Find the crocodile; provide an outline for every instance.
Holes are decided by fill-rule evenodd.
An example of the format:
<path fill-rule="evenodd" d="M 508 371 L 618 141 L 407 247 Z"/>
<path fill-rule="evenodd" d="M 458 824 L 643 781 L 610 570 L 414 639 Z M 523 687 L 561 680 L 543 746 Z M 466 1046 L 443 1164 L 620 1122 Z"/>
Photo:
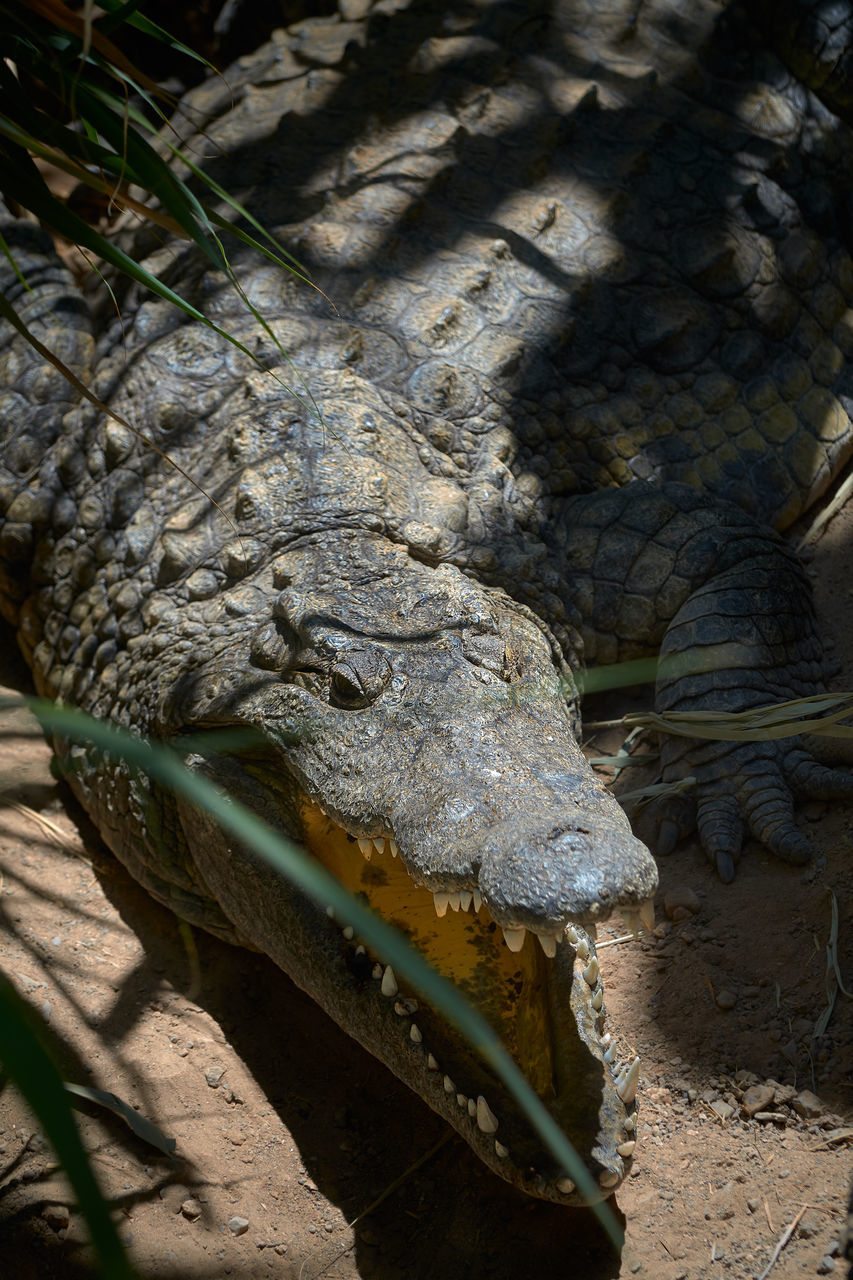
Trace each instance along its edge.
<path fill-rule="evenodd" d="M 822 495 L 851 453 L 853 266 L 844 241 L 850 151 L 843 96 L 826 65 L 834 52 L 818 14 L 812 61 L 766 48 L 755 11 L 718 3 L 456 3 L 342 0 L 339 14 L 298 23 L 186 96 L 175 125 L 206 165 L 305 266 L 318 290 L 238 246 L 235 271 L 269 327 L 261 330 L 221 277 L 184 244 L 135 235 L 134 252 L 247 349 L 241 351 L 160 301 L 127 295 L 120 322 L 86 303 L 39 228 L 7 218 L 1 228 L 24 276 L 3 282 L 24 321 L 118 417 L 105 419 L 8 327 L 2 333 L 0 599 L 41 692 L 155 739 L 194 737 L 186 762 L 305 847 L 453 978 L 495 1027 L 607 1196 L 626 1174 L 635 1148 L 639 1059 L 610 1038 L 593 926 L 614 910 L 649 926 L 656 863 L 579 749 L 579 674 L 659 651 L 657 708 L 738 710 L 823 689 L 827 667 L 803 567 L 779 533 Z M 158 900 L 223 939 L 265 951 L 342 1026 L 446 1118 L 495 1172 L 528 1193 L 570 1205 L 580 1198 L 488 1067 L 340 921 L 290 887 L 198 810 L 121 764 L 66 745 L 71 785 L 115 854 Z M 796 739 L 737 745 L 672 738 L 661 748 L 664 779 L 694 778 L 691 806 L 663 809 L 649 843 L 663 854 L 692 826 L 718 875 L 731 881 L 747 834 L 793 864 L 811 854 L 794 818 L 793 795 L 851 796 L 852 778 L 815 761 Z M 197 733 L 236 728 L 262 732 L 263 744 L 204 748 Z"/>

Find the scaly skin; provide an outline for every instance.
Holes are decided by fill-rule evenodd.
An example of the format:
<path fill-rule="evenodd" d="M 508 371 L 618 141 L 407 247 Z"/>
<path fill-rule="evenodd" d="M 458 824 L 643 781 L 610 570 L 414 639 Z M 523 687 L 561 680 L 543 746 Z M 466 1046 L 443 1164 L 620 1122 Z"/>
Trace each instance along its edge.
<path fill-rule="evenodd" d="M 27 227 L 3 226 L 33 288 L 12 293 L 30 327 L 216 500 L 218 510 L 159 454 L 114 422 L 103 422 L 9 333 L 2 354 L 4 449 L 0 479 L 0 598 L 42 691 L 155 737 L 232 725 L 263 730 L 266 747 L 193 756 L 189 762 L 306 846 L 452 975 L 497 1027 L 607 1193 L 623 1177 L 633 1149 L 637 1067 L 609 1046 L 595 948 L 582 928 L 618 907 L 635 916 L 656 888 L 654 862 L 580 755 L 573 672 L 662 649 L 658 707 L 744 707 L 822 688 L 823 657 L 803 570 L 775 532 L 816 498 L 848 456 L 853 274 L 834 211 L 847 179 L 846 130 L 770 56 L 750 53 L 752 33 L 735 11 L 664 5 L 480 5 L 444 15 L 425 2 L 359 22 L 304 22 L 189 97 L 212 172 L 273 226 L 338 306 L 239 250 L 237 271 L 303 376 L 310 394 L 298 402 L 280 383 L 292 376 L 275 345 L 238 310 L 232 292 L 179 244 L 158 249 L 148 264 L 249 345 L 277 378 L 157 302 L 125 307 L 126 347 L 109 321 L 90 337 L 86 312 L 46 243 Z M 73 784 L 110 846 L 156 897 L 217 935 L 266 950 L 349 1031 L 449 1119 L 497 1172 L 531 1193 L 570 1203 L 577 1198 L 491 1076 L 429 1009 L 416 1008 L 348 934 L 190 810 L 145 780 L 77 751 Z M 791 792 L 851 795 L 850 778 L 816 764 L 797 744 L 703 745 L 677 740 L 663 749 L 666 777 L 694 773 L 700 840 L 722 876 L 732 878 L 746 828 L 791 862 L 809 856 L 793 818 Z M 669 847 L 685 824 L 669 815 L 659 845 Z"/>

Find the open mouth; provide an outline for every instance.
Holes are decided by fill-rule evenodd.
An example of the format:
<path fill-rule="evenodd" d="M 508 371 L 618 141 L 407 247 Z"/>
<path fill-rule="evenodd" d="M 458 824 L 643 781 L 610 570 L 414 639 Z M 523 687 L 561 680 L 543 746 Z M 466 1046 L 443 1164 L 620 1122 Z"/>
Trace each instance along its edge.
<path fill-rule="evenodd" d="M 307 799 L 301 811 L 305 841 L 313 855 L 350 890 L 403 934 L 437 970 L 456 985 L 495 1030 L 537 1094 L 580 1153 L 606 1196 L 625 1176 L 635 1145 L 639 1058 L 620 1059 L 605 1026 L 604 992 L 593 939 L 579 923 L 543 932 L 495 922 L 475 889 L 432 890 L 411 880 L 391 832 L 370 837 L 353 835 Z M 535 1194 L 560 1201 L 577 1201 L 574 1182 L 550 1157 L 500 1083 L 435 1011 L 402 989 L 392 969 L 372 956 L 347 921 L 335 920 L 351 953 L 348 963 L 378 1004 L 394 1014 L 392 1031 L 421 1062 L 423 1075 L 417 1091 L 450 1121 L 495 1171 Z M 637 924 L 653 925 L 653 909 L 649 901 L 634 908 Z"/>

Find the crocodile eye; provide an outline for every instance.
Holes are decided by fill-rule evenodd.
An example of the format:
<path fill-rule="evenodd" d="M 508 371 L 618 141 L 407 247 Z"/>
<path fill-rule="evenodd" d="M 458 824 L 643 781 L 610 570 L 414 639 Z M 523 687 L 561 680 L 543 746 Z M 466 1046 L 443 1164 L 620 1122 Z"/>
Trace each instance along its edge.
<path fill-rule="evenodd" d="M 383 651 L 373 648 L 347 650 L 334 661 L 330 673 L 330 700 L 337 706 L 352 709 L 364 707 L 374 702 L 384 689 L 392 674 L 391 666 Z"/>

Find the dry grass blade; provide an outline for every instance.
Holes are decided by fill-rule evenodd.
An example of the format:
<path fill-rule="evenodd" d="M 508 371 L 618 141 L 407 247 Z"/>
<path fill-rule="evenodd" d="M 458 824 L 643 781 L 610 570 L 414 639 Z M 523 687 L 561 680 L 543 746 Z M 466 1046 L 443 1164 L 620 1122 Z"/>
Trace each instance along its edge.
<path fill-rule="evenodd" d="M 756 1279 L 765 1280 L 774 1266 L 782 1252 L 789 1242 L 806 1210 L 805 1205 L 799 1211 L 795 1218 L 785 1229 L 776 1244 L 770 1259 L 767 1265 Z"/>
<path fill-rule="evenodd" d="M 427 1162 L 455 1135 L 448 1130 L 432 1147 L 412 1164 L 396 1179 L 365 1209 L 347 1224 L 350 1230 L 362 1221 L 400 1187 L 405 1184 L 414 1173 Z M 318 1280 L 351 1246 L 336 1246 L 334 1255 L 324 1262 L 314 1258 L 314 1266 L 311 1265 L 311 1259 L 307 1259 L 302 1265 L 299 1272 L 300 1280 Z"/>
<path fill-rule="evenodd" d="M 639 807 L 655 799 L 670 798 L 690 789 L 696 785 L 696 778 L 691 775 L 685 778 L 667 782 L 651 783 L 644 787 L 620 794 L 617 798 L 620 804 L 632 803 L 636 802 Z"/>
<path fill-rule="evenodd" d="M 594 767 L 608 768 L 614 772 L 614 782 L 623 769 L 633 766 L 644 766 L 655 762 L 658 758 L 657 753 L 649 752 L 636 757 L 632 753 L 632 749 L 642 737 L 645 731 L 641 728 L 635 728 L 627 736 L 620 746 L 615 756 L 603 757 L 590 757 L 588 762 Z"/>
<path fill-rule="evenodd" d="M 31 11 L 52 25 L 68 32 L 79 39 L 84 50 L 92 46 L 109 62 L 152 94 L 161 95 L 159 87 L 129 62 L 117 47 L 95 28 L 92 23 L 71 10 L 57 0 L 28 0 Z"/>
<path fill-rule="evenodd" d="M 83 852 L 81 848 L 70 841 L 58 826 L 28 806 L 16 801 L 9 800 L 0 795 L 0 806 L 13 810 L 39 826 L 42 831 L 61 849 L 72 854 L 77 857 L 83 857 Z"/>
<path fill-rule="evenodd" d="M 832 1016 L 839 989 L 847 998 L 853 998 L 853 994 L 844 987 L 838 961 L 838 937 L 839 923 L 837 899 L 834 892 L 830 890 L 831 910 L 831 918 L 829 935 L 826 946 L 826 981 L 827 1005 L 815 1024 L 812 1037 L 816 1038 L 824 1034 Z"/>
<path fill-rule="evenodd" d="M 840 486 L 832 499 L 822 511 L 814 519 L 796 546 L 796 550 L 799 551 L 815 539 L 829 521 L 845 506 L 853 491 L 853 475 L 850 475 Z"/>
<path fill-rule="evenodd" d="M 693 711 L 687 712 L 634 712 L 615 720 L 594 722 L 586 727 L 590 729 L 619 726 L 627 729 L 641 727 L 676 736 L 729 741 L 762 741 L 790 737 L 806 733 L 843 738 L 853 738 L 853 726 L 840 724 L 841 720 L 853 713 L 853 692 L 799 698 L 753 708 L 740 712 Z"/>

